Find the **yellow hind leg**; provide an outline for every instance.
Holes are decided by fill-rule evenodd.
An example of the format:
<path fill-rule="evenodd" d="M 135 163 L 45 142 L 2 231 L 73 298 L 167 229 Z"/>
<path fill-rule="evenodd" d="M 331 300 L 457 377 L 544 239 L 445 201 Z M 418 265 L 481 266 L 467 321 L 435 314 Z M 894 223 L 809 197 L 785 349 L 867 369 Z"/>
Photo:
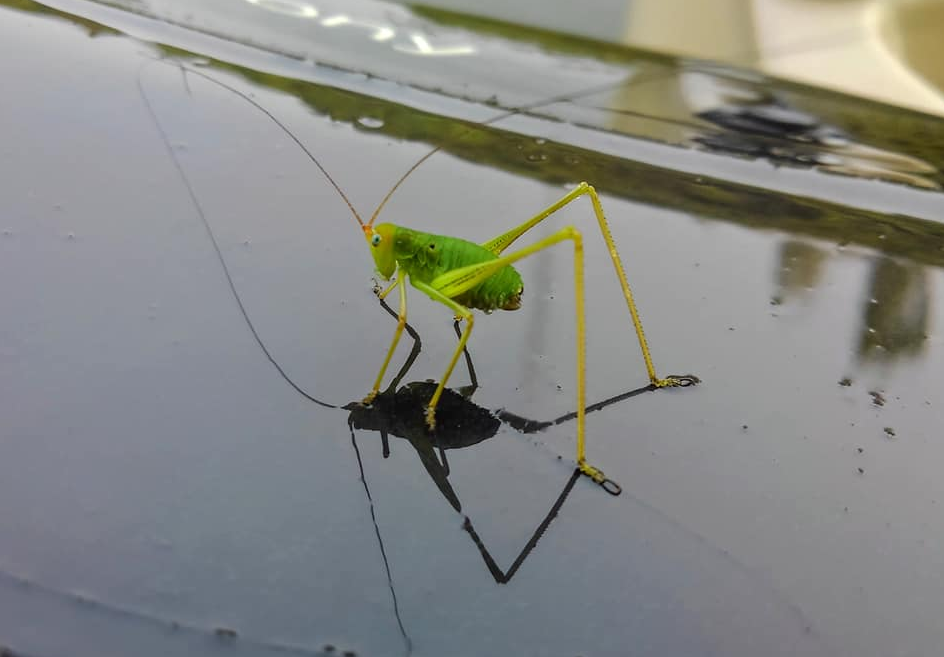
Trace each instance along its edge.
<path fill-rule="evenodd" d="M 537 252 L 566 240 L 571 240 L 574 245 L 574 273 L 577 363 L 576 375 L 577 381 L 577 436 L 576 459 L 580 471 L 615 495 L 620 491 L 619 486 L 607 478 L 601 470 L 589 464 L 586 459 L 586 436 L 585 426 L 586 404 L 586 377 L 584 275 L 583 243 L 581 234 L 574 227 L 566 227 L 534 244 L 494 260 L 453 270 L 437 277 L 429 285 L 414 283 L 417 288 L 425 292 L 435 300 L 442 302 L 469 321 L 459 345 L 451 358 L 449 365 L 430 402 L 427 413 L 427 420 L 431 428 L 435 426 L 435 408 L 453 368 L 467 340 L 472 327 L 470 312 L 452 299 L 481 283 L 502 268 Z"/>
<path fill-rule="evenodd" d="M 499 255 L 522 235 L 558 210 L 585 194 L 589 196 L 602 235 L 605 241 L 625 298 L 645 363 L 650 383 L 656 387 L 685 386 L 698 382 L 698 378 L 690 375 L 680 376 L 671 375 L 663 378 L 657 376 L 637 308 L 598 196 L 594 188 L 586 182 L 581 182 L 576 188 L 558 201 L 522 224 L 483 244 L 483 247 Z"/>

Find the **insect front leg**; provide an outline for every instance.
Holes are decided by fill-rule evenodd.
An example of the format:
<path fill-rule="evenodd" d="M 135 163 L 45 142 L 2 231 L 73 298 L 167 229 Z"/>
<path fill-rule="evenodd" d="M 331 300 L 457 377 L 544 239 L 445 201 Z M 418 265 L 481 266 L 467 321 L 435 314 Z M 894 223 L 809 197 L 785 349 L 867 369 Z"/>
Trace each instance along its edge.
<path fill-rule="evenodd" d="M 399 276 L 395 285 L 399 288 L 400 304 L 398 316 L 398 321 L 391 344 L 370 393 L 361 401 L 365 404 L 370 404 L 378 394 L 386 371 L 399 341 L 407 321 L 407 311 L 406 292 L 403 277 Z"/>
<path fill-rule="evenodd" d="M 382 288 L 379 282 L 374 279 L 374 283 L 373 292 L 382 302 L 386 297 L 398 284 L 398 280 L 392 281 L 386 288 Z"/>

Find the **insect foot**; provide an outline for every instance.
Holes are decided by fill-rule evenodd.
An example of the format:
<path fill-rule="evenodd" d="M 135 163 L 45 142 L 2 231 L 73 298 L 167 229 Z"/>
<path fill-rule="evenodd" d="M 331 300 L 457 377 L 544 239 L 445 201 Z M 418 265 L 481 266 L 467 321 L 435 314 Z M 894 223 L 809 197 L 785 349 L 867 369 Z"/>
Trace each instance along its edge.
<path fill-rule="evenodd" d="M 431 407 L 426 410 L 425 417 L 427 427 L 431 431 L 435 431 L 436 425 L 435 408 Z"/>
<path fill-rule="evenodd" d="M 361 404 L 366 405 L 371 405 L 374 400 L 377 397 L 378 391 L 373 391 L 362 399 Z"/>
<path fill-rule="evenodd" d="M 614 496 L 619 496 L 622 492 L 621 486 L 614 481 L 610 479 L 600 470 L 590 465 L 584 461 L 577 463 L 581 473 L 591 478 L 596 483 L 602 487 L 605 491 Z"/>
<path fill-rule="evenodd" d="M 663 379 L 660 379 L 654 382 L 655 388 L 674 387 L 689 387 L 697 384 L 701 382 L 700 378 L 691 374 L 685 375 L 670 375 Z"/>

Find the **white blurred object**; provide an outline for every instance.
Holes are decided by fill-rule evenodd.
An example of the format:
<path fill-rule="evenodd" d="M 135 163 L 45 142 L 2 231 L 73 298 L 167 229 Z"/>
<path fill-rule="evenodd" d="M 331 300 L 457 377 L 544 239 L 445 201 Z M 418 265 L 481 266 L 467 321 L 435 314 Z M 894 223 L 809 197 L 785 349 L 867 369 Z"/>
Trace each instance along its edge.
<path fill-rule="evenodd" d="M 938 115 L 944 115 L 944 0 L 594 0 L 582 3 L 508 2 L 501 0 L 425 0 L 429 6 L 676 55 L 714 60 L 751 68 L 770 75 Z"/>

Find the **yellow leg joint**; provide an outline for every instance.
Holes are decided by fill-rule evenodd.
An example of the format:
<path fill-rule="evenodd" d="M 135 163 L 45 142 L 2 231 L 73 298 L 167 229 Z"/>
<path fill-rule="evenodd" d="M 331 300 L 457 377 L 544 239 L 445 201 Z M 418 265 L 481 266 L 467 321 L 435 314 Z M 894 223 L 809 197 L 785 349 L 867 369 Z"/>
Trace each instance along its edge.
<path fill-rule="evenodd" d="M 604 490 L 612 495 L 617 496 L 621 494 L 622 490 L 621 486 L 614 481 L 608 478 L 602 471 L 595 467 L 590 465 L 583 460 L 578 463 L 578 467 L 581 473 L 589 477 L 596 483 L 601 486 Z"/>
<path fill-rule="evenodd" d="M 670 375 L 664 378 L 654 380 L 653 384 L 656 388 L 677 387 L 688 387 L 700 383 L 700 380 L 697 376 L 689 374 L 690 375 Z"/>

